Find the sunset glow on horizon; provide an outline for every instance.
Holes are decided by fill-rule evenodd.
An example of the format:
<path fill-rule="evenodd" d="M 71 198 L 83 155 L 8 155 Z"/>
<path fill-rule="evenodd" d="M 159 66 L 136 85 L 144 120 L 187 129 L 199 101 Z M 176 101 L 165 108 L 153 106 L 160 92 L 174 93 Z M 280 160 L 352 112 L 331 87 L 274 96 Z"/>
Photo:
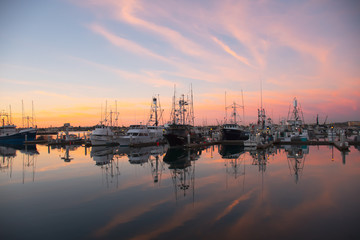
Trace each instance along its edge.
<path fill-rule="evenodd" d="M 169 120 L 175 85 L 177 96 L 188 93 L 191 84 L 194 94 L 195 125 L 218 124 L 225 120 L 225 91 L 228 105 L 235 102 L 242 105 L 242 92 L 245 106 L 243 124 L 255 122 L 257 118 L 257 110 L 260 106 L 262 84 L 262 103 L 268 115 L 276 123 L 287 115 L 295 96 L 301 105 L 306 123 L 314 123 L 318 113 L 320 122 L 360 121 L 360 50 L 359 43 L 360 3 L 356 1 L 333 1 L 329 0 L 307 1 L 187 1 L 85 0 L 15 1 L 5 0 L 0 2 L 0 85 L 0 109 L 9 112 L 10 104 L 14 123 L 21 127 L 22 99 L 26 116 L 31 116 L 33 100 L 36 123 L 39 127 L 60 126 L 67 122 L 74 126 L 92 126 L 98 124 L 105 109 L 115 111 L 115 100 L 119 114 L 119 125 L 147 123 L 152 97 L 159 94 L 165 123 Z"/>

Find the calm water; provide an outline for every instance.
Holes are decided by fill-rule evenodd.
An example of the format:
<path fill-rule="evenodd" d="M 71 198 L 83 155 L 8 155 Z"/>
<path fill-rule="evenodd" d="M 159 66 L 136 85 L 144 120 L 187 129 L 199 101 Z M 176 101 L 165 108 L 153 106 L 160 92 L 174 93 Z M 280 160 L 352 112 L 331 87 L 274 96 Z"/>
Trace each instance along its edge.
<path fill-rule="evenodd" d="M 0 197 L 0 239 L 268 239 L 360 239 L 360 230 L 357 230 L 360 222 L 360 151 L 354 148 L 344 157 L 338 150 L 323 146 L 275 148 L 256 152 L 247 151 L 237 146 L 215 146 L 201 151 L 171 150 L 161 147 L 137 149 L 119 148 L 88 148 L 72 146 L 60 149 L 52 149 L 37 144 L 36 148 L 16 149 L 1 147 Z"/>

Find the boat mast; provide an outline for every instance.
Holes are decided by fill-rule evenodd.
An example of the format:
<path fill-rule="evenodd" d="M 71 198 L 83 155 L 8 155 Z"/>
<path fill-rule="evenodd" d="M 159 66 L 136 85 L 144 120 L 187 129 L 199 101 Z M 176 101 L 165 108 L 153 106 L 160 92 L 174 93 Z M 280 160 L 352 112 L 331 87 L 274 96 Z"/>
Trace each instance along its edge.
<path fill-rule="evenodd" d="M 107 124 L 107 101 L 106 99 L 105 109 L 104 120 L 106 126 Z"/>
<path fill-rule="evenodd" d="M 153 97 L 153 103 L 154 107 L 153 110 L 155 114 L 155 126 L 158 126 L 158 121 L 157 106 L 157 98 L 155 97 Z"/>
<path fill-rule="evenodd" d="M 176 101 L 175 103 L 176 99 L 175 100 L 176 96 L 176 84 L 174 84 L 174 92 L 173 99 L 172 114 L 171 112 L 173 124 L 176 124 Z"/>
<path fill-rule="evenodd" d="M 158 107 L 157 102 L 157 98 L 155 98 L 155 126 L 158 126 L 159 125 L 158 118 L 158 108 L 157 110 Z"/>
<path fill-rule="evenodd" d="M 11 109 L 11 105 L 9 105 L 10 121 L 9 123 L 11 126 L 12 122 L 12 116 Z"/>
<path fill-rule="evenodd" d="M 103 112 L 103 105 L 101 102 L 101 114 L 100 125 L 102 125 L 103 119 L 102 114 L 103 114 L 102 110 Z"/>
<path fill-rule="evenodd" d="M 194 114 L 193 99 L 193 95 L 192 84 L 190 84 L 191 92 L 191 102 L 190 109 L 191 125 L 194 126 L 194 120 L 195 116 Z"/>
<path fill-rule="evenodd" d="M 236 104 L 234 100 L 233 104 L 233 108 L 232 106 L 233 110 L 233 114 L 234 124 L 236 124 L 237 123 L 236 118 Z"/>
<path fill-rule="evenodd" d="M 112 116 L 113 114 L 111 106 L 110 105 L 110 110 L 109 114 L 110 120 L 110 125 L 112 128 Z"/>
<path fill-rule="evenodd" d="M 118 126 L 118 116 L 119 114 L 117 110 L 117 100 L 115 100 L 115 126 Z"/>
<path fill-rule="evenodd" d="M 186 95 L 182 94 L 182 98 L 179 103 L 180 105 L 180 115 L 181 119 L 180 120 L 180 124 L 185 124 L 186 120 L 185 119 L 185 96 Z"/>
<path fill-rule="evenodd" d="M 32 127 L 36 126 L 35 125 L 34 114 L 34 104 L 32 99 Z"/>
<path fill-rule="evenodd" d="M 230 106 L 225 106 L 225 109 L 227 112 L 227 108 L 231 108 L 233 109 L 231 115 L 230 123 L 233 124 L 237 124 L 237 113 L 236 109 L 239 108 L 245 109 L 244 108 L 243 104 L 242 106 L 238 104 L 234 101 Z M 227 119 L 224 120 L 227 122 Z"/>
<path fill-rule="evenodd" d="M 265 127 L 265 122 L 266 118 L 265 111 L 263 108 L 262 93 L 262 79 L 260 79 L 260 88 L 261 98 L 261 102 L 260 109 L 258 109 L 258 125 L 262 126 L 261 127 L 261 129 L 264 129 Z"/>
<path fill-rule="evenodd" d="M 263 108 L 262 104 L 262 79 L 260 79 L 261 81 L 260 81 L 261 95 L 261 112 Z"/>
<path fill-rule="evenodd" d="M 225 92 L 225 124 L 227 121 L 227 108 L 226 95 L 226 90 Z"/>
<path fill-rule="evenodd" d="M 243 94 L 243 90 L 241 90 L 242 99 L 242 103 L 243 115 L 243 119 L 242 119 L 244 124 L 245 124 L 245 120 L 244 107 L 244 101 Z"/>
<path fill-rule="evenodd" d="M 23 99 L 22 100 L 22 126 L 24 129 L 24 118 L 25 118 L 24 114 L 24 110 Z"/>
<path fill-rule="evenodd" d="M 158 102 L 159 114 L 158 118 L 158 122 L 161 122 L 159 121 L 163 122 L 162 117 L 163 111 L 161 107 L 160 98 L 158 93 L 158 99 L 157 97 Z"/>

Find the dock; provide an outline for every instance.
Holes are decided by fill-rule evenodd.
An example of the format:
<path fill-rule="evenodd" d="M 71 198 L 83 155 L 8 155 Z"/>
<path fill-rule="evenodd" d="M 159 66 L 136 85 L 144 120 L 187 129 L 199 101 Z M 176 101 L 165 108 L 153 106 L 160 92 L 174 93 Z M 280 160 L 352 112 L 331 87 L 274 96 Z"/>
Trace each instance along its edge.
<path fill-rule="evenodd" d="M 273 146 L 290 145 L 296 145 L 319 146 L 332 146 L 336 147 L 340 151 L 349 151 L 349 146 L 360 146 L 360 141 L 355 141 L 347 140 L 342 142 L 340 141 L 328 141 L 311 140 L 307 141 L 291 141 L 287 142 L 281 141 L 273 141 L 262 143 L 258 143 L 252 147 L 259 149 L 265 149 Z M 83 145 L 83 144 L 87 147 L 92 147 L 91 142 L 84 139 L 72 141 L 62 141 L 41 139 L 42 140 L 26 141 L 23 143 L 26 145 L 40 144 L 51 145 L 62 145 L 60 146 L 69 145 Z M 237 145 L 244 146 L 244 140 L 233 140 L 235 141 L 227 140 L 222 141 L 218 140 L 214 140 L 210 141 L 206 141 L 197 143 L 186 144 L 178 147 L 192 148 L 193 149 L 206 147 L 220 144 L 227 145 Z M 168 143 L 165 141 L 159 141 L 161 142 L 139 143 L 132 143 L 127 147 L 137 147 L 135 148 L 144 147 L 164 145 Z M 116 143 L 105 145 L 106 146 L 120 146 Z"/>

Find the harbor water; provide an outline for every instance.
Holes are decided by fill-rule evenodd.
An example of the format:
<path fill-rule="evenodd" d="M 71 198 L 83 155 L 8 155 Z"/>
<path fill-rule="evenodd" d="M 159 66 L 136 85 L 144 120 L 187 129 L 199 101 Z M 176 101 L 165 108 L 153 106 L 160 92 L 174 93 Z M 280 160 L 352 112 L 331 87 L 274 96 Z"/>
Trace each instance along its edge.
<path fill-rule="evenodd" d="M 360 220 L 360 151 L 352 146 L 349 152 L 343 153 L 331 146 L 286 146 L 278 148 L 273 147 L 259 151 L 252 151 L 236 145 L 218 145 L 199 150 L 189 149 L 170 149 L 166 146 L 139 148 L 65 146 L 61 147 L 38 145 L 10 147 L 1 146 L 0 199 L 0 239 L 360 239 L 358 228 Z"/>

